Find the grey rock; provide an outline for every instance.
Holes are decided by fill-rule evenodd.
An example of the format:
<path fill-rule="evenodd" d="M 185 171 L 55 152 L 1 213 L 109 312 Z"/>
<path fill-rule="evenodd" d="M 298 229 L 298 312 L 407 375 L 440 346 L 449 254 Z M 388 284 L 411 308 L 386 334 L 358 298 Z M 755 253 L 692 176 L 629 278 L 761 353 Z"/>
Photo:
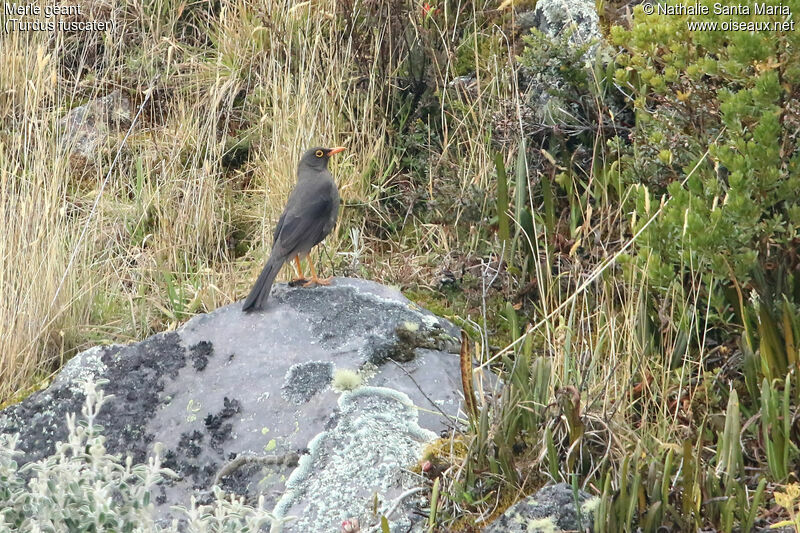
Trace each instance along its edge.
<path fill-rule="evenodd" d="M 99 150 L 107 141 L 111 132 L 128 127 L 131 121 L 131 103 L 127 96 L 117 89 L 106 96 L 91 101 L 83 105 L 71 109 L 59 122 L 63 132 L 62 140 L 64 148 L 69 150 L 71 163 L 76 166 L 84 166 L 95 159 Z"/>
<path fill-rule="evenodd" d="M 600 500 L 579 489 L 577 499 L 571 486 L 563 483 L 544 487 L 534 494 L 516 503 L 488 527 L 484 531 L 484 533 L 556 533 L 560 531 L 593 531 L 593 512 Z"/>
<path fill-rule="evenodd" d="M 579 46 L 593 43 L 602 39 L 595 2 L 588 0 L 541 0 L 537 3 L 532 17 L 521 17 L 524 21 L 551 38 L 567 37 L 570 43 Z"/>
<path fill-rule="evenodd" d="M 53 453 L 55 443 L 66 436 L 65 415 L 79 411 L 84 399 L 78 380 L 90 378 L 108 380 L 103 389 L 114 396 L 101 410 L 98 422 L 103 426 L 109 452 L 144 461 L 157 441 L 164 444 L 164 464 L 182 477 L 164 486 L 157 498 L 159 517 L 169 519 L 169 505 L 186 505 L 193 490 L 203 502 L 216 479 L 224 490 L 245 496 L 252 504 L 263 494 L 268 508 L 275 505 L 280 516 L 301 516 L 284 524 L 284 531 L 338 531 L 343 518 L 358 518 L 364 532 L 369 530 L 375 519 L 370 513 L 376 492 L 384 511 L 403 492 L 422 482 L 406 470 L 415 463 L 425 442 L 453 426 L 460 407 L 459 332 L 452 324 L 413 304 L 395 290 L 368 281 L 337 278 L 330 287 L 299 288 L 277 285 L 266 311 L 245 315 L 239 302 L 196 317 L 174 332 L 162 333 L 135 344 L 91 348 L 70 360 L 50 387 L 0 412 L 0 433 L 20 433 L 21 463 L 41 459 Z M 329 386 L 337 370 L 359 371 L 366 386 L 340 394 Z M 414 498 L 405 498 L 392 515 L 391 531 L 405 531 L 412 521 Z"/>
<path fill-rule="evenodd" d="M 539 16 L 537 12 L 535 10 L 531 11 L 525 11 L 518 13 L 514 22 L 514 28 L 518 34 L 524 34 L 537 27 Z"/>
<path fill-rule="evenodd" d="M 529 32 L 532 28 L 541 33 L 538 45 L 544 50 L 531 56 L 533 63 L 521 70 L 521 84 L 527 88 L 527 104 L 534 114 L 537 122 L 545 125 L 572 128 L 594 121 L 582 116 L 581 108 L 571 103 L 581 97 L 582 90 L 573 86 L 573 82 L 564 72 L 564 68 L 582 70 L 582 76 L 590 76 L 599 50 L 605 49 L 595 3 L 589 0 L 539 0 L 534 11 L 520 14 L 517 25 Z M 582 55 L 576 56 L 577 64 L 563 65 L 563 58 L 553 54 L 547 49 L 568 51 L 570 57 L 585 49 Z"/>

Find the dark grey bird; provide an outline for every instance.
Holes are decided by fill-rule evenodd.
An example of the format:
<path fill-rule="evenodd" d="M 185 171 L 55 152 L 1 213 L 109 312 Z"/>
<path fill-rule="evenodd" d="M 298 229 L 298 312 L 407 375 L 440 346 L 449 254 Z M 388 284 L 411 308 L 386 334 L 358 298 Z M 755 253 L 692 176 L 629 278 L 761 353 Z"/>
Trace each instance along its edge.
<path fill-rule="evenodd" d="M 318 278 L 309 255 L 312 248 L 323 240 L 333 229 L 337 220 L 340 201 L 337 187 L 328 168 L 329 157 L 346 149 L 342 147 L 329 148 L 317 147 L 305 151 L 298 165 L 297 183 L 289 198 L 275 229 L 272 250 L 269 258 L 243 305 L 243 311 L 247 312 L 263 309 L 268 299 L 274 280 L 282 266 L 288 261 L 295 259 L 299 277 L 294 282 L 303 282 L 304 286 L 313 284 L 328 285 L 331 280 Z M 302 276 L 300 256 L 307 257 L 312 277 L 307 282 Z"/>

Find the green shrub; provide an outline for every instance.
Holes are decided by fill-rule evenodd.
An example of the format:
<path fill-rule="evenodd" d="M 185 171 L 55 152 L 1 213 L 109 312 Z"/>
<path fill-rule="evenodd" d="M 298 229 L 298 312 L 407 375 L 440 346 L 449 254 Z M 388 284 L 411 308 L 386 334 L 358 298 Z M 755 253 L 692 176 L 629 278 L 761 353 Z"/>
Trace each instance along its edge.
<path fill-rule="evenodd" d="M 796 254 L 800 213 L 797 132 L 800 115 L 794 99 L 800 90 L 798 39 L 796 32 L 689 32 L 686 16 L 645 16 L 638 8 L 632 29 L 612 28 L 613 41 L 624 49 L 615 76 L 617 83 L 633 94 L 636 110 L 636 125 L 632 135 L 633 145 L 620 164 L 623 181 L 646 185 L 638 189 L 638 230 L 654 213 L 663 197 L 670 199 L 642 237 L 639 257 L 648 268 L 656 287 L 665 287 L 691 273 L 708 274 L 709 290 L 718 279 L 728 286 L 753 287 L 763 299 L 786 293 L 794 300 L 794 280 L 787 274 L 798 265 Z M 733 16 L 733 20 L 777 20 L 781 17 Z M 726 17 L 711 15 L 704 18 L 718 22 Z"/>

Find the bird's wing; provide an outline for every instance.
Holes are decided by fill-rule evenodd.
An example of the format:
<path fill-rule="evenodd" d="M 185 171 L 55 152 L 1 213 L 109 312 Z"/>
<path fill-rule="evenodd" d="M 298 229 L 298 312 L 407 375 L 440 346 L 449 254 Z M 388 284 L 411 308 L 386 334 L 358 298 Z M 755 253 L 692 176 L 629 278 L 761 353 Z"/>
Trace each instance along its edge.
<path fill-rule="evenodd" d="M 273 238 L 273 248 L 277 241 L 282 229 L 286 215 L 286 211 L 284 211 L 280 217 L 275 228 Z"/>
<path fill-rule="evenodd" d="M 325 227 L 328 223 L 332 211 L 335 207 L 332 195 L 328 193 L 307 195 L 300 201 L 294 202 L 290 201 L 279 222 L 275 236 L 275 246 L 279 247 L 281 251 L 288 255 L 300 251 L 306 251 L 323 240 L 326 236 Z"/>

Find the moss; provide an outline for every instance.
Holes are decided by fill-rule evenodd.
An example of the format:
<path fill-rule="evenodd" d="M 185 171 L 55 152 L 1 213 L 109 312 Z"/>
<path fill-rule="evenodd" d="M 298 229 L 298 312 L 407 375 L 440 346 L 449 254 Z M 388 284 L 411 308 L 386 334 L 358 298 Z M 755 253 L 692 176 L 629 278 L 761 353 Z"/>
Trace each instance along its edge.
<path fill-rule="evenodd" d="M 503 57 L 506 52 L 503 47 L 497 35 L 489 35 L 485 33 L 478 32 L 466 34 L 456 49 L 455 75 L 462 76 L 472 74 L 478 71 L 488 71 L 491 67 L 491 62 L 497 61 L 497 57 Z"/>
<path fill-rule="evenodd" d="M 485 526 L 498 518 L 509 508 L 516 503 L 519 496 L 518 492 L 514 490 L 506 490 L 499 498 L 493 512 L 487 517 L 482 517 L 478 515 L 467 514 L 455 521 L 448 529 L 448 531 L 459 532 L 473 532 L 479 527 L 478 531 L 482 531 Z M 476 524 L 475 519 L 481 517 L 481 522 Z"/>
<path fill-rule="evenodd" d="M 249 160 L 254 139 L 256 132 L 255 128 L 241 133 L 237 136 L 233 137 L 229 137 L 226 141 L 226 146 L 225 151 L 222 157 L 222 165 L 228 170 L 234 170 L 239 168 Z"/>
<path fill-rule="evenodd" d="M 448 343 L 453 342 L 452 338 L 439 328 L 434 328 L 424 327 L 424 325 L 412 322 L 404 322 L 396 327 L 395 331 L 398 341 L 389 357 L 394 360 L 399 361 L 409 361 L 413 359 L 417 348 L 424 348 L 434 350 L 441 350 L 445 349 Z"/>
<path fill-rule="evenodd" d="M 422 460 L 432 460 L 438 458 L 447 458 L 450 460 L 464 458 L 469 450 L 464 442 L 464 436 L 457 436 L 453 438 L 438 438 L 428 443 L 425 447 L 422 453 Z"/>
<path fill-rule="evenodd" d="M 23 389 L 21 389 L 0 403 L 0 410 L 23 401 L 32 394 L 45 389 L 50 385 L 53 377 L 51 373 L 36 372 L 29 380 L 30 385 Z"/>
<path fill-rule="evenodd" d="M 440 292 L 421 289 L 406 289 L 403 294 L 410 300 L 439 316 L 446 318 L 461 329 L 465 330 L 471 338 L 479 338 L 482 333 L 466 317 L 479 315 L 481 311 L 481 299 L 477 277 L 467 274 L 462 279 L 461 288 L 446 289 Z M 498 345 L 504 345 L 512 342 L 510 325 L 503 314 L 508 298 L 500 292 L 492 292 L 486 301 L 487 307 L 487 327 L 489 335 L 493 342 Z"/>

